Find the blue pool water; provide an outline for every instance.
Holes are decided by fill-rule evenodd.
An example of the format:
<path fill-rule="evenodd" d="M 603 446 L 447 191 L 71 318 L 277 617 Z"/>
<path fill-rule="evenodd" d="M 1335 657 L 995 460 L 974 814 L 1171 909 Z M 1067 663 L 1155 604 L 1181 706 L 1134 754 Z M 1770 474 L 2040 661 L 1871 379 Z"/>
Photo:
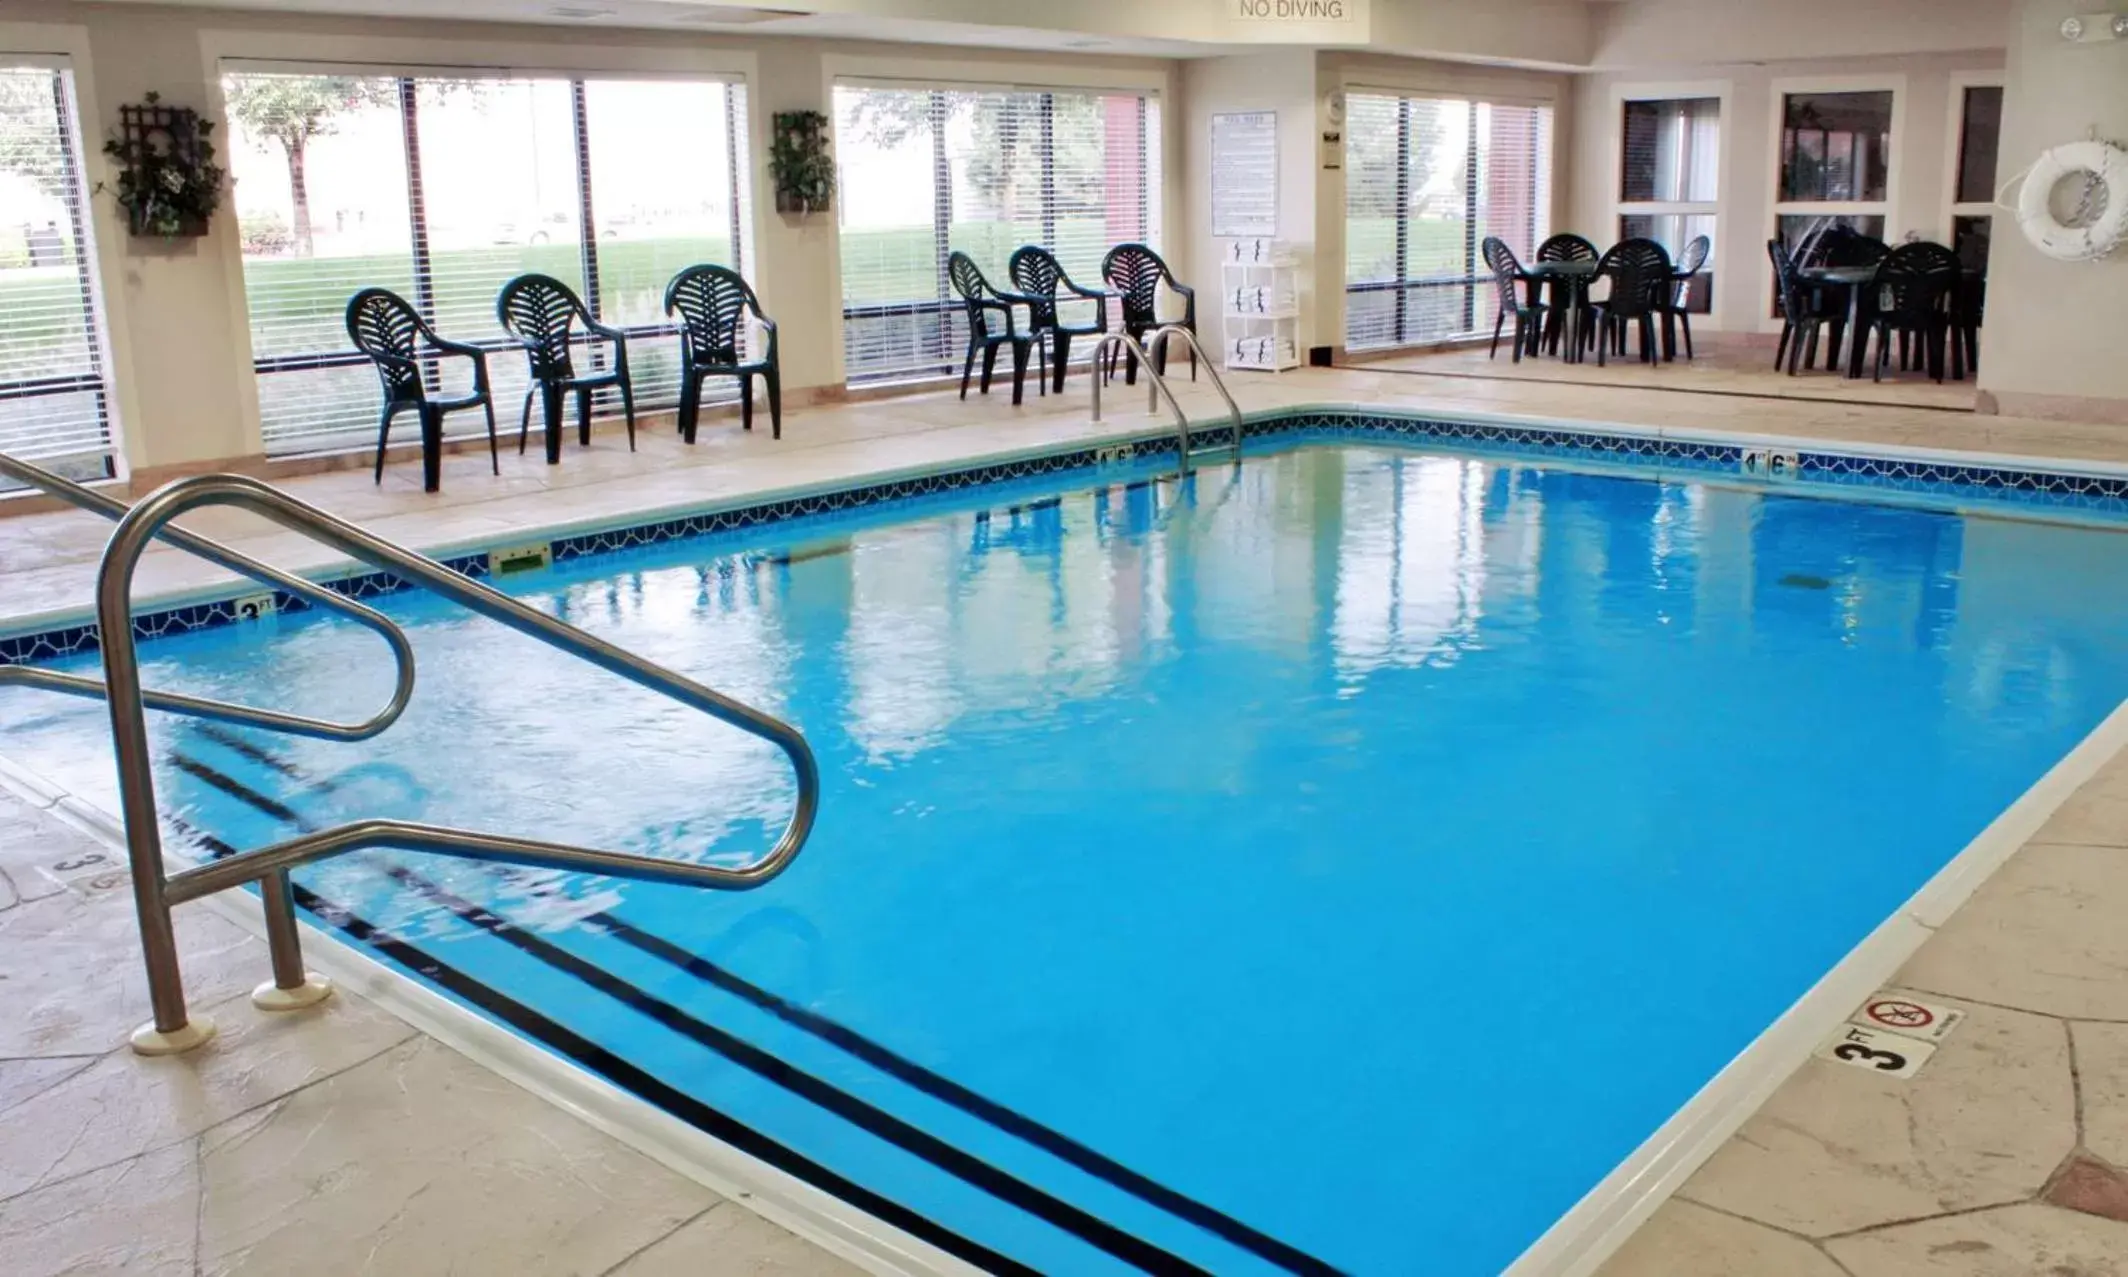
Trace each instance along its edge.
<path fill-rule="evenodd" d="M 1200 473 L 1190 485 L 1061 478 L 591 559 L 507 582 L 571 622 L 796 721 L 818 749 L 826 782 L 819 829 L 790 872 L 758 892 L 726 895 L 373 852 L 298 873 L 313 911 L 470 1004 L 680 1115 L 985 1265 L 1065 1274 L 1129 1269 L 1470 1274 L 1496 1273 L 2128 694 L 2128 534 L 1413 451 L 1307 446 Z M 752 857 L 787 817 L 792 784 L 774 750 L 419 595 L 385 599 L 422 658 L 416 704 L 380 742 L 341 747 L 157 720 L 162 798 L 186 829 L 240 847 L 356 816 L 397 815 L 702 859 Z M 312 616 L 147 643 L 149 684 L 360 716 L 381 700 L 389 674 L 373 635 Z M 101 708 L 20 693 L 0 701 L 7 751 L 84 793 L 113 787 Z"/>

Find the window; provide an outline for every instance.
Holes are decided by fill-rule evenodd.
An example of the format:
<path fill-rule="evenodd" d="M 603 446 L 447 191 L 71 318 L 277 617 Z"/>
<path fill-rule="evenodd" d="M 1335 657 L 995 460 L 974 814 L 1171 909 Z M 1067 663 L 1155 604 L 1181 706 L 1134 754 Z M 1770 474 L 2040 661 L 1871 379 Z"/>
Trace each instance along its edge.
<path fill-rule="evenodd" d="M 1891 134 L 1895 95 L 1890 89 L 1865 91 L 1787 93 L 1782 96 L 1779 182 L 1775 209 L 1777 234 L 1798 259 L 1808 255 L 1811 242 L 1832 227 L 1843 226 L 1882 241 L 1887 225 Z M 1776 297 L 1768 313 L 1778 313 Z M 1779 291 L 1770 285 L 1769 297 Z"/>
<path fill-rule="evenodd" d="M 1780 199 L 1781 203 L 1884 203 L 1887 194 L 1891 121 L 1894 94 L 1889 91 L 1788 94 L 1784 96 Z"/>
<path fill-rule="evenodd" d="M 1987 264 L 1996 187 L 2003 90 L 2000 85 L 1972 85 L 1963 87 L 1959 97 L 1960 126 L 1952 212 L 1952 245 L 1966 267 L 1984 272 Z"/>
<path fill-rule="evenodd" d="M 1693 238 L 1704 235 L 1714 242 L 1716 236 L 1720 135 L 1720 102 L 1719 98 L 1628 100 L 1623 103 L 1619 236 L 1649 238 L 1662 244 L 1675 262 Z M 1697 314 L 1712 311 L 1713 272 L 1710 242 L 1710 266 L 1695 277 L 1687 299 L 1688 308 Z"/>
<path fill-rule="evenodd" d="M 113 475 L 110 397 L 99 299 L 93 277 L 94 249 L 90 237 L 71 73 L 45 67 L 0 67 L 0 297 L 8 318 L 0 327 L 0 449 L 82 481 Z"/>
<path fill-rule="evenodd" d="M 1551 108 L 1354 92 L 1348 95 L 1346 127 L 1347 259 L 1346 347 L 1352 349 L 1378 348 L 1467 337 L 1489 326 L 1498 304 L 1479 249 L 1484 237 L 1499 236 L 1525 261 L 1549 232 Z"/>
<path fill-rule="evenodd" d="M 846 376 L 851 383 L 914 379 L 960 372 L 967 331 L 945 272 L 950 252 L 967 252 L 996 286 L 1009 289 L 1007 259 L 1022 244 L 1048 246 L 1074 281 L 1098 288 L 1100 261 L 1115 244 L 1133 241 L 1159 245 L 1161 104 L 1144 94 L 1026 90 L 938 90 L 838 84 L 834 92 Z M 1077 322 L 1093 302 L 1065 308 L 1066 322 Z"/>
<path fill-rule="evenodd" d="M 663 284 L 682 266 L 708 260 L 744 270 L 748 251 L 745 89 L 721 82 L 298 75 L 242 72 L 224 78 L 233 135 L 230 147 L 266 449 L 275 454 L 363 444 L 372 439 L 380 400 L 368 361 L 349 348 L 342 317 L 348 296 L 363 287 L 386 286 L 409 298 L 443 336 L 487 347 L 500 424 L 514 422 L 527 384 L 526 363 L 497 323 L 494 297 L 507 279 L 531 270 L 552 275 L 576 289 L 595 316 L 630 333 L 630 365 L 639 408 L 676 402 L 678 350 L 662 311 Z M 470 374 L 463 360 L 442 360 L 430 371 L 443 393 L 459 392 Z M 445 421 L 452 433 L 484 432 L 478 413 L 461 413 Z M 677 127 L 695 141 L 684 164 L 674 163 L 671 138 Z"/>

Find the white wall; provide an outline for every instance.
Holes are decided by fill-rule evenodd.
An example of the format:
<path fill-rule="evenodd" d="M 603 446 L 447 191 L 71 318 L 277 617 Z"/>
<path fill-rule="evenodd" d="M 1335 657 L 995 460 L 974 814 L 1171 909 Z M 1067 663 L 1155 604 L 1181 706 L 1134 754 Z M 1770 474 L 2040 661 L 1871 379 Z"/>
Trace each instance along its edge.
<path fill-rule="evenodd" d="M 1804 87 L 1892 88 L 1896 95 L 1886 234 L 1894 242 L 1909 232 L 1949 243 L 1952 149 L 1957 119 L 1953 88 L 1970 80 L 1993 78 L 2001 66 L 2000 54 L 1983 51 L 1942 55 L 1702 66 L 1666 66 L 1652 71 L 1606 72 L 1575 77 L 1571 180 L 1570 214 L 1559 225 L 1603 244 L 1616 240 L 1622 100 L 1626 95 L 1719 96 L 1723 99 L 1718 207 L 1715 310 L 1705 326 L 1735 331 L 1777 329 L 1770 316 L 1772 287 L 1764 243 L 1774 232 L 1773 202 L 1778 178 L 1778 96 Z"/>
<path fill-rule="evenodd" d="M 1180 276 L 1198 290 L 1198 326 L 1209 347 L 1220 339 L 1220 267 L 1218 246 L 1211 236 L 1210 118 L 1214 113 L 1276 111 L 1278 116 L 1277 238 L 1294 245 L 1302 258 L 1301 350 L 1326 339 L 1316 315 L 1321 231 L 1316 202 L 1316 55 L 1312 50 L 1295 48 L 1246 55 L 1192 60 L 1183 64 L 1183 195 L 1181 224 L 1169 260 Z"/>
<path fill-rule="evenodd" d="M 2011 0 L 1629 0 L 1591 5 L 1595 18 L 1588 64 L 1600 69 L 1664 68 L 1713 63 L 1749 63 L 1911 55 L 2002 49 L 2007 35 Z"/>
<path fill-rule="evenodd" d="M 2010 214 L 1999 214 L 1991 259 L 1988 312 L 1980 385 L 2004 413 L 2104 420 L 2128 425 L 2128 363 L 2122 344 L 2128 332 L 2128 252 L 2100 262 L 2065 263 L 2044 256 L 2024 240 Z M 2128 42 L 2071 45 L 2056 33 L 2062 18 L 2094 7 L 2071 0 L 2029 0 L 2020 7 L 2009 48 L 2001 161 L 2004 180 L 2022 170 L 2046 147 L 2083 139 L 2090 134 L 2128 144 Z M 2128 191 L 2114 190 L 2112 200 L 2128 200 Z"/>

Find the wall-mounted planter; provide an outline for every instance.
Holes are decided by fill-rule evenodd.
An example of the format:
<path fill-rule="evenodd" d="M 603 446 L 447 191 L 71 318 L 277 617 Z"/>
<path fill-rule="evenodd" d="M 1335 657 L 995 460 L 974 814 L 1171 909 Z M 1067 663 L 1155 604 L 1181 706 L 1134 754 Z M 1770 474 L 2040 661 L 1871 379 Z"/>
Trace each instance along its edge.
<path fill-rule="evenodd" d="M 836 171 L 827 133 L 828 117 L 817 111 L 788 111 L 773 114 L 770 165 L 776 188 L 776 206 L 779 213 L 801 215 L 832 210 Z"/>
<path fill-rule="evenodd" d="M 149 92 L 142 103 L 121 106 L 119 132 L 105 141 L 103 151 L 115 165 L 114 196 L 126 214 L 129 229 L 134 236 L 174 239 L 204 236 L 221 199 L 224 173 L 214 162 L 215 150 L 210 139 L 214 125 L 189 108 L 164 106 L 158 93 Z"/>

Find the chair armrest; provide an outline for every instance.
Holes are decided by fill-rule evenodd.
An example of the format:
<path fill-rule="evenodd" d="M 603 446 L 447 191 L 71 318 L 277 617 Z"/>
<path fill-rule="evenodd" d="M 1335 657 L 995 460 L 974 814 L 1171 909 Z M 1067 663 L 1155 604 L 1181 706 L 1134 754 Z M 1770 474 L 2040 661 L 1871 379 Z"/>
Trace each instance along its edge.
<path fill-rule="evenodd" d="M 584 326 L 587 332 L 617 344 L 625 344 L 627 336 L 622 330 L 601 324 L 586 317 L 584 321 Z"/>
<path fill-rule="evenodd" d="M 422 336 L 426 343 L 437 350 L 453 355 L 480 358 L 487 352 L 482 348 L 474 345 L 441 338 L 432 331 L 424 327 L 422 331 Z"/>

